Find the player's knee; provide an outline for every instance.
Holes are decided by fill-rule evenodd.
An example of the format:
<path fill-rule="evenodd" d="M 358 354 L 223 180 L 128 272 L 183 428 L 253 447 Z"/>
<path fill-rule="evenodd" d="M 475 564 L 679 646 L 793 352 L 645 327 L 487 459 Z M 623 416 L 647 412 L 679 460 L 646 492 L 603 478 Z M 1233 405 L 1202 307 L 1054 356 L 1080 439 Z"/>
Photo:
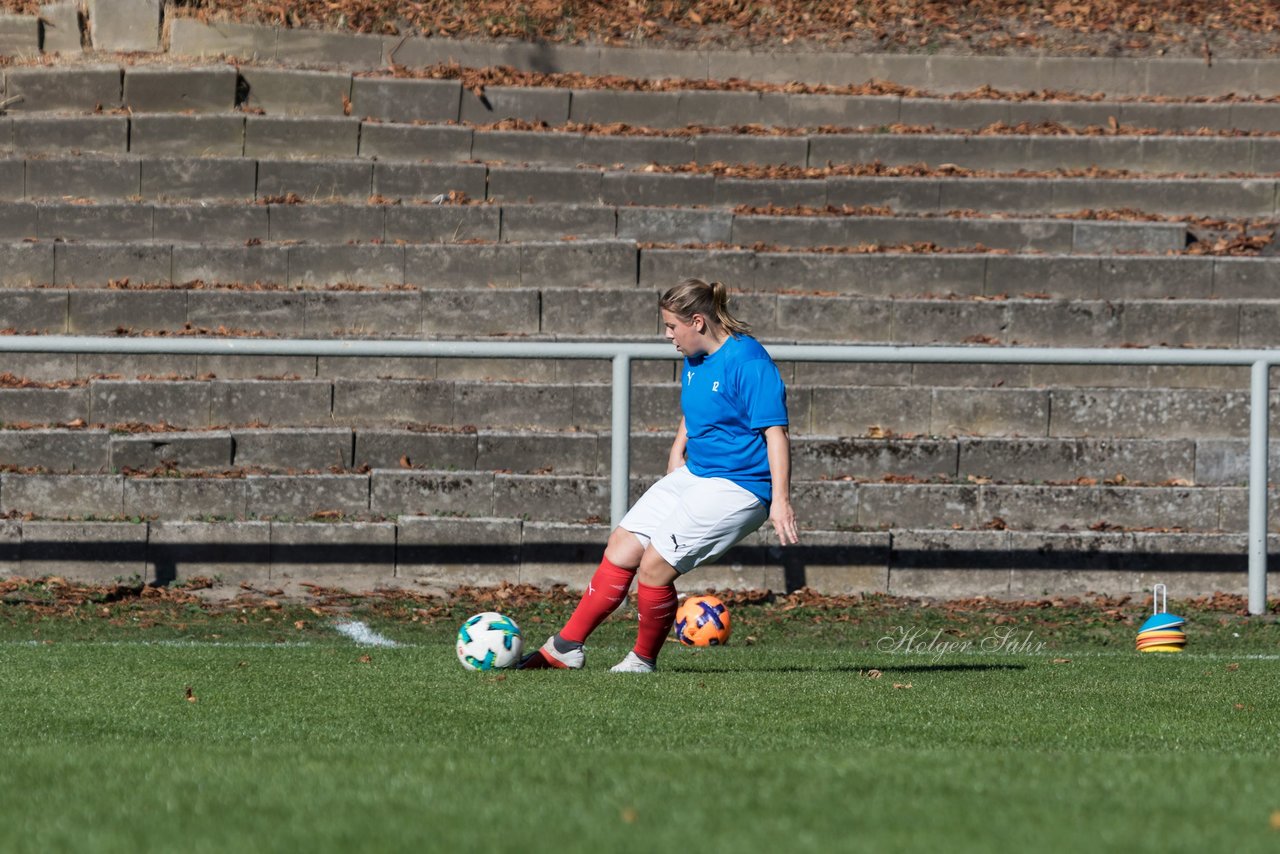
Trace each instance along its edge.
<path fill-rule="evenodd" d="M 678 576 L 678 574 L 672 565 L 665 560 L 651 545 L 645 551 L 641 559 L 637 577 L 640 583 L 650 586 L 663 586 L 673 583 Z"/>
<path fill-rule="evenodd" d="M 605 557 L 614 565 L 623 568 L 630 569 L 635 568 L 640 564 L 644 549 L 634 533 L 620 527 L 614 529 L 609 538 L 605 552 Z"/>

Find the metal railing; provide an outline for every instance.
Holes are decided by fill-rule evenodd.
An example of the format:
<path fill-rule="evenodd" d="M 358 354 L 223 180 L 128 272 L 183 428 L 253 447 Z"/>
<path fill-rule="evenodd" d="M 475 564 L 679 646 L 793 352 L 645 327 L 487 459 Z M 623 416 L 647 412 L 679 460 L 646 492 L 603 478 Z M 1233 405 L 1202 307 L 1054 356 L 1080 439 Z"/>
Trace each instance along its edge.
<path fill-rule="evenodd" d="M 494 341 L 395 341 L 312 339 L 152 338 L 0 335 L 0 352 L 189 355 L 468 358 L 544 358 L 612 360 L 611 472 L 611 520 L 615 526 L 627 510 L 630 460 L 631 361 L 677 359 L 670 344 Z M 1280 363 L 1280 350 L 1180 349 L 1157 348 L 1145 349 L 834 345 L 765 345 L 776 361 L 888 363 L 1094 365 L 1191 366 L 1234 366 L 1251 368 L 1248 512 L 1248 605 L 1251 615 L 1266 611 L 1269 368 Z"/>

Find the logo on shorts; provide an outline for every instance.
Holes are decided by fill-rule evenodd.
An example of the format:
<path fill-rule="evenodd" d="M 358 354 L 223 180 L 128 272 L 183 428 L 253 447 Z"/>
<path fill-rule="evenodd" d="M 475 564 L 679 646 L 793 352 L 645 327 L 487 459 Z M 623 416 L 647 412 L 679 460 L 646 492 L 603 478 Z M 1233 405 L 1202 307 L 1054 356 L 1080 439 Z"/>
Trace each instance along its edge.
<path fill-rule="evenodd" d="M 673 549 L 679 550 L 681 547 L 675 535 L 672 533 L 671 538 L 673 542 Z"/>

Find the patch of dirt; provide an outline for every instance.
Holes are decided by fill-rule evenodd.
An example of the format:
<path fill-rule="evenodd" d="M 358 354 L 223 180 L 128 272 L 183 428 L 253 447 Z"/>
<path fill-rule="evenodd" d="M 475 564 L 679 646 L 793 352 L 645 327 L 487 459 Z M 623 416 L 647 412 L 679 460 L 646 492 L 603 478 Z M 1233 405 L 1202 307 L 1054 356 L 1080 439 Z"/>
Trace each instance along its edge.
<path fill-rule="evenodd" d="M 1188 103 L 1280 102 L 1280 97 L 1241 96 L 1233 94 L 1191 96 L 1186 98 L 1163 95 L 1108 95 L 1102 92 L 1086 93 L 1052 90 L 1003 90 L 986 85 L 967 91 L 941 93 L 882 80 L 843 85 L 799 82 L 773 83 L 741 79 L 675 78 L 650 79 L 610 75 L 590 75 L 573 72 L 544 72 L 520 70 L 509 66 L 467 67 L 454 62 L 418 67 L 410 67 L 394 64 L 382 69 L 354 72 L 359 77 L 438 80 L 459 80 L 463 86 L 480 98 L 486 86 L 563 88 L 640 92 L 719 91 L 944 99 L 959 101 L 984 100 L 1029 102 Z M 270 65 L 262 62 L 236 61 L 239 66 Z"/>
<path fill-rule="evenodd" d="M 750 124 L 722 126 L 688 125 L 678 128 L 657 128 L 619 123 L 587 123 L 569 122 L 557 125 L 520 119 L 505 119 L 498 122 L 479 124 L 465 122 L 447 123 L 480 131 L 509 131 L 537 133 L 584 134 L 595 136 L 630 136 L 672 138 L 692 138 L 709 135 L 730 135 L 764 137 L 803 137 L 813 135 L 867 137 L 941 135 L 965 138 L 998 136 L 1147 137 L 1157 136 L 1246 138 L 1280 136 L 1280 131 L 1206 127 L 1176 130 L 1119 124 L 1074 126 L 1053 122 L 1008 124 L 999 122 L 977 129 L 894 123 L 883 126 L 845 126 L 823 125 L 812 127 Z M 375 119 L 365 119 L 366 124 L 382 123 Z M 412 122 L 419 126 L 431 125 L 426 122 Z M 371 204 L 380 197 L 370 197 Z"/>
<path fill-rule="evenodd" d="M 306 583 L 290 586 L 219 583 L 204 577 L 193 577 L 179 584 L 158 586 L 136 582 L 93 584 L 53 576 L 36 579 L 13 577 L 0 580 L 0 606 L 14 607 L 45 618 L 71 616 L 87 606 L 106 618 L 115 607 L 128 607 L 133 619 L 163 625 L 176 606 L 184 606 L 187 620 L 193 607 L 212 614 L 241 611 L 247 608 L 275 610 L 285 607 L 303 607 L 316 616 L 339 615 L 355 611 L 425 623 L 456 619 L 457 609 L 514 611 L 576 604 L 581 594 L 559 583 L 550 587 L 505 583 L 492 587 L 463 586 L 440 592 L 423 592 L 399 587 L 362 591 Z M 730 606 L 759 606 L 781 614 L 799 610 L 831 612 L 856 609 L 871 613 L 894 613 L 913 608 L 928 608 L 937 613 L 951 615 L 971 613 L 1006 614 L 1046 611 L 1085 612 L 1113 622 L 1132 622 L 1137 614 L 1150 610 L 1150 598 L 1094 594 L 1009 600 L 983 596 L 943 600 L 875 594 L 828 595 L 806 587 L 789 593 L 755 590 L 688 589 L 688 594 L 713 593 Z M 1247 597 L 1222 593 L 1183 599 L 1178 605 L 1193 611 L 1247 616 Z M 1272 601 L 1271 612 L 1280 611 L 1280 601 Z M 140 611 L 150 612 L 149 618 L 140 618 Z"/>
<path fill-rule="evenodd" d="M 822 167 L 812 167 L 772 164 L 766 165 L 713 162 L 674 164 L 650 164 L 632 171 L 651 173 L 680 174 L 711 174 L 719 177 L 734 178 L 781 180 L 822 179 L 830 177 L 940 177 L 969 178 L 1087 178 L 1092 180 L 1105 179 L 1192 179 L 1212 177 L 1257 178 L 1253 173 L 1155 172 L 1095 167 L 1040 170 L 1019 169 L 1005 170 L 977 169 L 946 163 L 935 166 L 922 162 L 905 164 L 888 164 L 876 160 L 857 164 L 834 164 Z"/>
<path fill-rule="evenodd" d="M 941 0 L 869 0 L 833 2 L 818 0 L 696 0 L 635 0 L 607 3 L 590 0 L 527 0 L 515 3 L 489 0 L 175 0 L 170 13 L 208 20 L 234 20 L 297 28 L 335 29 L 366 33 L 475 38 L 501 38 L 573 43 L 588 41 L 680 47 L 767 47 L 772 50 L 829 49 L 910 53 L 946 53 L 1106 55 L 1172 55 L 1204 58 L 1275 55 L 1280 49 L 1274 35 L 1280 27 L 1280 8 L 1267 0 L 1080 0 L 1042 3 L 980 0 L 958 3 Z M 3 7 L 31 15 L 37 0 L 4 0 Z"/>

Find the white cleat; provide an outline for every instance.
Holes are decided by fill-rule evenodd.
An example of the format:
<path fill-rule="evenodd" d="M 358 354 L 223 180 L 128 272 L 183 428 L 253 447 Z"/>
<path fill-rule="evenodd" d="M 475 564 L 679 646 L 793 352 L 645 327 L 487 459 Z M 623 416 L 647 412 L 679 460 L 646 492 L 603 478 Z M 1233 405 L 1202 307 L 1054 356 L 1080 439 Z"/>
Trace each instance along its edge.
<path fill-rule="evenodd" d="M 630 651 L 624 659 L 612 668 L 610 672 L 621 673 L 652 673 L 656 671 L 656 665 L 647 662 L 636 654 L 634 651 Z"/>

